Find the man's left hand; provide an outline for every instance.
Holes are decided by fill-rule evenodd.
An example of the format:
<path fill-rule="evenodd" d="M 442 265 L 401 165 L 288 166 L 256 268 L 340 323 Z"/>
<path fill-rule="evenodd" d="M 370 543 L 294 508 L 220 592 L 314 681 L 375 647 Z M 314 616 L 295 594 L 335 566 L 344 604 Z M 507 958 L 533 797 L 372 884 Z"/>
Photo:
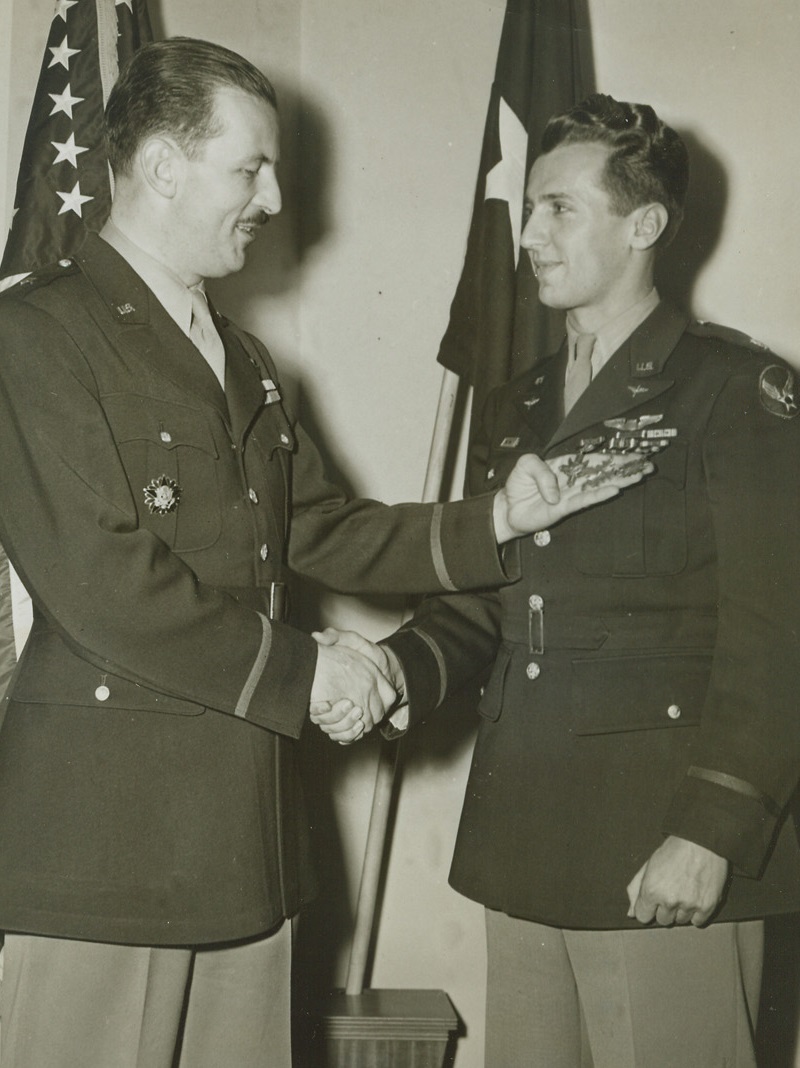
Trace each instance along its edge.
<path fill-rule="evenodd" d="M 649 924 L 654 920 L 662 926 L 691 924 L 699 928 L 709 921 L 720 904 L 729 873 L 729 861 L 704 847 L 676 836 L 669 836 L 637 873 L 627 887 L 630 906 L 627 914 L 643 924 Z"/>
<path fill-rule="evenodd" d="M 582 459 L 584 474 L 580 477 L 570 477 L 570 462 L 576 460 L 575 455 L 564 455 L 548 463 L 533 453 L 521 455 L 503 487 L 496 493 L 494 501 L 494 525 L 497 544 L 547 528 L 570 514 L 610 499 L 623 489 L 636 483 L 655 469 L 646 456 L 635 453 L 603 454 L 591 453 Z"/>

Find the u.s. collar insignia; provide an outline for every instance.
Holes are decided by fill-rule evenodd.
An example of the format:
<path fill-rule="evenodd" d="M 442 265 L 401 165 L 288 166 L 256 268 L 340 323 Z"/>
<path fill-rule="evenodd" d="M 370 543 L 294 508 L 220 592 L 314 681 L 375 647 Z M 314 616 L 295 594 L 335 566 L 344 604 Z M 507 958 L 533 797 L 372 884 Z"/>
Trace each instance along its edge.
<path fill-rule="evenodd" d="M 790 369 L 776 365 L 770 365 L 762 371 L 759 381 L 759 394 L 762 405 L 769 412 L 782 418 L 794 418 L 798 413 L 798 406 L 795 399 L 796 393 L 796 385 L 793 373 Z"/>
<path fill-rule="evenodd" d="M 178 484 L 165 473 L 151 480 L 152 481 L 143 489 L 145 502 L 151 514 L 166 515 L 176 509 L 182 492 Z"/>
<path fill-rule="evenodd" d="M 280 394 L 275 382 L 271 378 L 262 379 L 262 384 L 265 391 L 265 398 L 264 403 L 267 405 L 280 401 Z"/>
<path fill-rule="evenodd" d="M 133 314 L 136 310 L 134 306 L 128 302 L 120 305 L 117 305 L 116 310 L 119 315 L 124 316 Z"/>

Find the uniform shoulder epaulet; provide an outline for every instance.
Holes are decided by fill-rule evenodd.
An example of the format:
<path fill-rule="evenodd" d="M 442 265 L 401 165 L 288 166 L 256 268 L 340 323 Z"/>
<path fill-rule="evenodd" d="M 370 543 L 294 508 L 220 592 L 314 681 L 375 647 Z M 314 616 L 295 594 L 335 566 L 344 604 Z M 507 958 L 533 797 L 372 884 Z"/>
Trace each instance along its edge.
<path fill-rule="evenodd" d="M 758 382 L 758 396 L 762 407 L 771 414 L 784 419 L 795 419 L 799 413 L 797 380 L 794 370 L 765 344 L 742 332 L 713 323 L 698 320 L 689 325 L 687 331 L 697 336 L 713 338 L 745 349 L 762 357 Z"/>
<path fill-rule="evenodd" d="M 57 279 L 69 274 L 79 272 L 79 267 L 72 258 L 65 257 L 57 261 L 44 265 L 25 275 L 12 286 L 2 292 L 17 296 L 21 296 L 26 293 L 34 291 L 50 284 Z"/>
<path fill-rule="evenodd" d="M 765 352 L 769 351 L 769 347 L 764 343 L 743 332 L 712 322 L 701 320 L 695 320 L 689 324 L 686 331 L 696 336 L 712 338 L 752 350 Z"/>

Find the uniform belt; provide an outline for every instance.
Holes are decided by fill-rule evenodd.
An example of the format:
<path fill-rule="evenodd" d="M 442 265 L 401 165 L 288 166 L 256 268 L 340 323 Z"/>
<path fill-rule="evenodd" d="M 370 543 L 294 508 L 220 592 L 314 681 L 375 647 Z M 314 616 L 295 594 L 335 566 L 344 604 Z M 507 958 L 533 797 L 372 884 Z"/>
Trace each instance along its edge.
<path fill-rule="evenodd" d="M 537 603 L 533 597 L 530 603 L 520 602 L 511 606 L 504 606 L 501 622 L 501 634 L 505 642 L 523 645 L 532 653 L 556 649 L 590 650 L 595 649 L 689 648 L 700 650 L 713 648 L 716 634 L 716 617 L 700 615 L 681 617 L 669 612 L 633 614 L 622 616 L 566 616 L 557 612 L 548 613 L 547 606 Z"/>

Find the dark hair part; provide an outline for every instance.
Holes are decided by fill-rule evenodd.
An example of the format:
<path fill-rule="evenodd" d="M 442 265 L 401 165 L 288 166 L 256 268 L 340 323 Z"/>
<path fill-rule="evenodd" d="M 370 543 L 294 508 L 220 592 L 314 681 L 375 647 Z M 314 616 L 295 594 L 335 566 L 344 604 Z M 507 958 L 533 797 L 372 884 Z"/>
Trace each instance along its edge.
<path fill-rule="evenodd" d="M 253 65 L 235 52 L 209 42 L 183 37 L 148 44 L 136 51 L 123 69 L 109 96 L 105 114 L 106 145 L 110 166 L 116 175 L 129 171 L 137 148 L 148 137 L 164 133 L 172 136 L 188 156 L 196 154 L 202 142 L 219 134 L 221 129 L 214 107 L 215 92 L 223 88 L 240 89 L 277 109 L 276 93 L 269 80 Z"/>
<path fill-rule="evenodd" d="M 658 243 L 665 246 L 672 240 L 682 221 L 689 176 L 688 154 L 684 143 L 677 133 L 658 118 L 654 110 L 648 105 L 620 102 L 607 95 L 594 94 L 563 114 L 550 119 L 542 136 L 541 151 L 546 153 L 561 145 L 581 143 L 597 143 L 608 147 L 609 153 L 603 176 L 603 185 L 611 199 L 613 211 L 625 216 L 641 205 L 658 201 L 667 209 L 669 221 Z"/>

